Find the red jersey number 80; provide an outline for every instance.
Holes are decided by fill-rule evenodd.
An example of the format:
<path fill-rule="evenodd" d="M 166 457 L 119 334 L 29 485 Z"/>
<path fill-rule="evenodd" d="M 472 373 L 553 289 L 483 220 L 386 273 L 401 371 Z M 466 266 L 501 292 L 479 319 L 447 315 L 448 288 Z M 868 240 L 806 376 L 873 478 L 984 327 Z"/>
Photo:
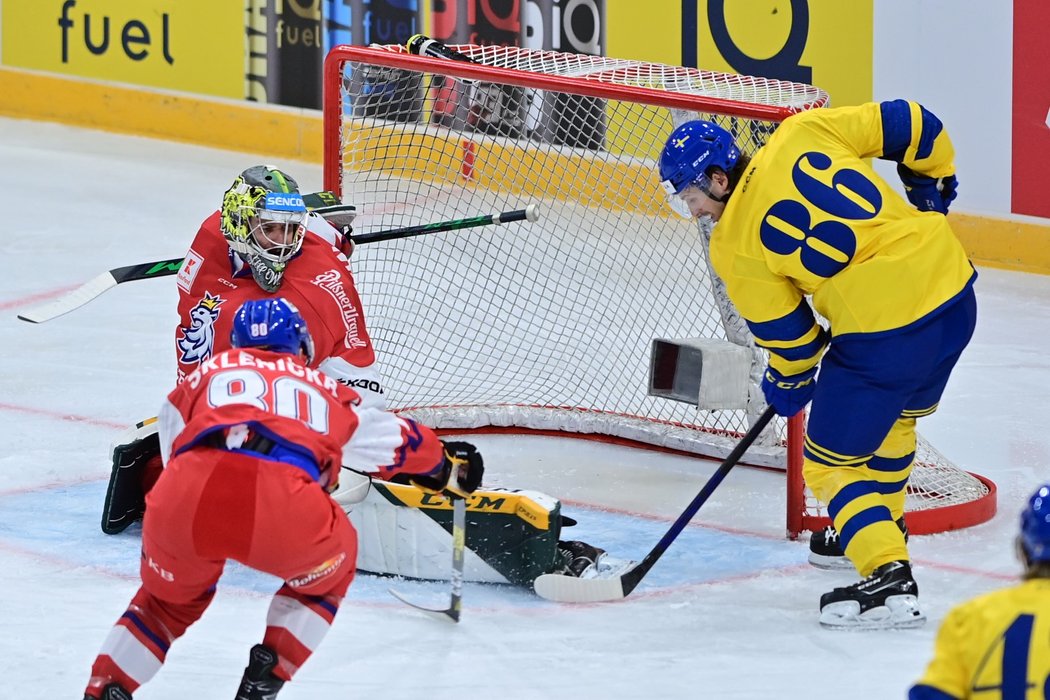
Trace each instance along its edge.
<path fill-rule="evenodd" d="M 305 382 L 291 376 L 279 376 L 270 382 L 259 372 L 249 369 L 236 369 L 219 372 L 210 378 L 207 392 L 209 404 L 214 407 L 236 404 L 247 404 L 279 416 L 299 420 L 316 432 L 327 434 L 329 429 L 329 403 L 319 389 Z"/>

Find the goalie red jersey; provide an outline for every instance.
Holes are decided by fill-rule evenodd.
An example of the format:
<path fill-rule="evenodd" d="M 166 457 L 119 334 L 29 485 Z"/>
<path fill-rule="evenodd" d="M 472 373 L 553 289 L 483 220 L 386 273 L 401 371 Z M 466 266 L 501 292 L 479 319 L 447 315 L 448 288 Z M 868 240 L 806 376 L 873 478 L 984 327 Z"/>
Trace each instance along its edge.
<path fill-rule="evenodd" d="M 322 217 L 311 214 L 306 219 L 307 232 L 300 252 L 288 262 L 278 293 L 297 307 L 309 326 L 316 350 L 313 366 L 358 391 L 366 405 L 385 406 L 373 347 L 367 331 L 362 307 L 346 257 L 334 245 L 340 234 Z M 220 228 L 220 213 L 216 212 L 205 220 L 192 243 L 178 277 L 180 323 L 175 333 L 179 381 L 213 356 L 229 348 L 233 313 L 245 300 L 270 297 L 254 280 L 251 271 L 239 256 L 232 252 Z"/>

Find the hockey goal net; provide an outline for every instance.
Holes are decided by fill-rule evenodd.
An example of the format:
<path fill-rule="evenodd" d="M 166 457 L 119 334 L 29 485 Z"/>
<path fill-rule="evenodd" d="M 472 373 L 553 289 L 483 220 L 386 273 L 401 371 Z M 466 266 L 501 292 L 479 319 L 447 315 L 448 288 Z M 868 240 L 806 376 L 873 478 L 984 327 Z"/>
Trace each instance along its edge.
<path fill-rule="evenodd" d="M 359 246 L 352 261 L 392 407 L 436 428 L 554 431 L 637 443 L 714 458 L 723 458 L 764 407 L 755 383 L 751 410 L 708 412 L 646 393 L 652 339 L 709 337 L 749 346 L 749 335 L 708 268 L 705 240 L 711 233 L 673 212 L 655 174 L 656 158 L 673 126 L 692 117 L 714 120 L 730 130 L 744 150 L 754 152 L 787 115 L 827 104 L 827 94 L 809 85 L 627 60 L 506 47 L 454 46 L 477 63 L 409 55 L 401 46 L 335 47 L 325 61 L 325 186 L 359 208 L 355 232 L 404 227 L 540 206 L 540 221 L 489 226 Z M 995 513 L 994 485 L 955 467 L 922 439 L 907 499 L 909 526 L 918 534 L 981 523 Z M 800 478 L 802 422 L 776 420 L 746 455 L 747 464 L 787 470 L 787 530 L 791 537 L 829 522 Z M 756 378 L 766 362 L 752 344 Z"/>

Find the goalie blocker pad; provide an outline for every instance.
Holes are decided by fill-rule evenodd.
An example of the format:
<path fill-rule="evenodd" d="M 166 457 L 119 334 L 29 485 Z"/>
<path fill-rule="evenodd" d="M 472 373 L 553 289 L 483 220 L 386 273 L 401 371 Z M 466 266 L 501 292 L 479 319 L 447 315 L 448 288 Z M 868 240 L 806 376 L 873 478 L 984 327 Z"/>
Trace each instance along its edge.
<path fill-rule="evenodd" d="M 357 568 L 364 572 L 413 578 L 443 580 L 448 578 L 451 553 L 452 503 L 444 495 L 427 493 L 414 486 L 374 480 L 364 502 L 346 503 L 337 493 L 333 496 L 346 510 L 358 533 L 359 541 Z M 464 581 L 506 583 L 528 586 L 540 575 L 555 571 L 561 563 L 557 547 L 562 524 L 560 501 L 540 492 L 497 488 L 475 491 L 467 501 L 466 545 Z"/>
<path fill-rule="evenodd" d="M 107 534 L 118 534 L 135 522 L 141 520 L 145 511 L 146 482 L 155 480 L 157 470 L 162 469 L 157 419 L 153 417 L 140 422 L 126 433 L 119 444 L 115 445 L 112 451 L 112 470 L 106 493 L 101 522 L 102 531 Z M 153 467 L 147 468 L 151 460 L 155 460 Z"/>

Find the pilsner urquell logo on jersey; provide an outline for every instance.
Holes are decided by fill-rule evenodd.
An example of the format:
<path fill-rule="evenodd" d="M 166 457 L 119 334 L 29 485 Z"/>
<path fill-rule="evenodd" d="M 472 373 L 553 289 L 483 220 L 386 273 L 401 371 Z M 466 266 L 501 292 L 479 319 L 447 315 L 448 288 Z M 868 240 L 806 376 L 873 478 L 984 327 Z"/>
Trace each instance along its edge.
<path fill-rule="evenodd" d="M 358 323 L 359 312 L 344 288 L 341 274 L 338 270 L 334 269 L 318 275 L 311 281 L 314 285 L 327 292 L 336 302 L 340 309 L 342 318 L 346 329 L 346 335 L 344 341 L 346 348 L 350 349 L 367 347 L 367 343 L 359 338 Z"/>
<path fill-rule="evenodd" d="M 205 296 L 189 312 L 190 322 L 189 327 L 179 327 L 182 337 L 178 339 L 177 344 L 180 351 L 180 363 L 200 363 L 207 359 L 211 356 L 214 345 L 214 326 L 220 312 L 219 306 L 226 301 L 219 296 L 205 292 Z"/>

